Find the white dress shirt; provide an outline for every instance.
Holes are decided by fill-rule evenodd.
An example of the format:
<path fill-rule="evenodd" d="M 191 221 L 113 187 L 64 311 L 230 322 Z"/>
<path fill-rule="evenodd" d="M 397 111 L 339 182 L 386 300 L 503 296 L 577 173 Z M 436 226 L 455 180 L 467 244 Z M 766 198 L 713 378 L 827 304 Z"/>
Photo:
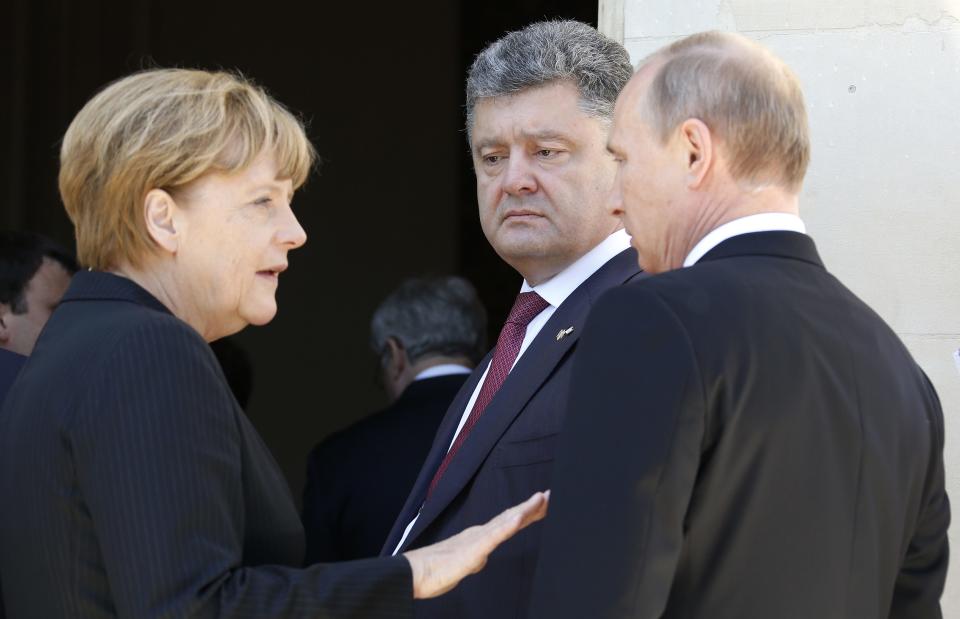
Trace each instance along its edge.
<path fill-rule="evenodd" d="M 684 267 L 691 266 L 697 262 L 707 253 L 722 242 L 735 236 L 749 233 L 771 231 L 791 231 L 806 234 L 805 224 L 798 216 L 787 213 L 761 213 L 736 219 L 719 226 L 701 239 L 694 247 L 688 255 L 683 264 Z"/>
<path fill-rule="evenodd" d="M 526 329 L 524 338 L 513 366 L 514 367 L 530 344 L 563 301 L 585 281 L 607 262 L 630 246 L 630 236 L 622 229 L 615 232 L 560 273 L 533 288 L 524 280 L 520 292 L 535 292 L 546 301 L 549 305 L 530 321 Z M 464 410 L 458 426 L 448 447 L 448 451 L 455 441 L 471 412 L 484 382 L 489 369 L 489 362 Z M 397 553 L 411 531 L 419 516 L 419 512 L 408 525 L 393 554 Z"/>
<path fill-rule="evenodd" d="M 443 376 L 463 374 L 468 374 L 472 373 L 472 369 L 459 364 L 448 363 L 430 367 L 422 371 L 415 376 L 413 382 L 425 379 Z"/>

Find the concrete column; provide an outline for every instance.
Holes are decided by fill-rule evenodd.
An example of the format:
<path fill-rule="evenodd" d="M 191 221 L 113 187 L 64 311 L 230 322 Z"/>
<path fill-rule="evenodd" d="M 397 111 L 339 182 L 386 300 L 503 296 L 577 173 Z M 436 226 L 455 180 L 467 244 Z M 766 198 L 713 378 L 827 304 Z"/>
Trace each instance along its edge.
<path fill-rule="evenodd" d="M 960 107 L 960 0 L 642 0 L 600 0 L 600 29 L 624 42 L 635 63 L 665 44 L 694 32 L 714 29 L 739 32 L 761 42 L 786 61 L 801 78 L 808 105 L 813 143 L 811 164 L 801 199 L 801 212 L 829 270 L 874 308 L 899 334 L 937 388 L 945 412 L 947 487 L 956 505 L 960 505 L 960 387 L 960 363 L 952 357 L 960 345 Z M 945 617 L 960 618 L 960 569 L 954 560 L 943 599 Z M 960 548 L 960 526 L 953 526 L 950 537 L 953 550 Z"/>

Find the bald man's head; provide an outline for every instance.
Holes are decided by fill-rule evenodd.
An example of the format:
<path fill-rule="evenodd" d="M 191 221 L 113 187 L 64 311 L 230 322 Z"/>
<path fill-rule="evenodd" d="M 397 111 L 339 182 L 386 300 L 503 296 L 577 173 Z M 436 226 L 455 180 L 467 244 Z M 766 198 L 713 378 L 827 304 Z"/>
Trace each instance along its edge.
<path fill-rule="evenodd" d="M 723 147 L 731 174 L 737 180 L 753 186 L 776 185 L 795 193 L 799 192 L 810 157 L 807 115 L 799 80 L 783 61 L 758 44 L 740 35 L 715 31 L 696 34 L 680 40 L 654 54 L 643 62 L 634 80 L 650 75 L 641 99 L 646 122 L 666 141 L 670 134 L 687 119 L 695 118 L 704 122 Z"/>

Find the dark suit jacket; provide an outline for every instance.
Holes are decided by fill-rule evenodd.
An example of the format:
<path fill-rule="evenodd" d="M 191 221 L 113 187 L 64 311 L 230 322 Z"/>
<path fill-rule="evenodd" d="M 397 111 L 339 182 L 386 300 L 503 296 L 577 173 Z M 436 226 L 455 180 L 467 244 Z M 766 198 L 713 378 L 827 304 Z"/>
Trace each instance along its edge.
<path fill-rule="evenodd" d="M 596 304 L 581 341 L 531 608 L 534 618 L 844 619 L 940 617 L 939 600 L 947 567 L 949 508 L 944 488 L 942 411 L 933 388 L 891 328 L 824 269 L 811 238 L 791 231 L 739 235 L 718 245 L 697 264 L 612 291 Z"/>
<path fill-rule="evenodd" d="M 448 468 L 429 500 L 423 505 L 428 485 L 444 456 L 467 403 L 490 359 L 485 359 L 466 382 L 449 409 L 412 492 L 383 549 L 391 554 L 408 524 L 423 503 L 422 512 L 404 547 L 413 548 L 433 543 L 493 517 L 505 509 L 550 486 L 555 443 L 563 421 L 571 363 L 575 355 L 578 337 L 592 303 L 601 293 L 639 275 L 635 251 L 629 248 L 610 260 L 579 287 L 560 305 L 516 364 Z M 415 603 L 416 616 L 465 619 L 511 619 L 525 615 L 539 545 L 540 525 L 530 526 L 495 551 L 482 572 L 464 580 L 457 589 L 436 599 Z M 556 339 L 559 329 L 575 328 L 567 337 Z"/>
<path fill-rule="evenodd" d="M 314 447 L 308 458 L 303 517 L 307 543 L 306 563 L 346 560 L 377 556 L 416 479 L 446 410 L 467 378 L 466 373 L 423 379 L 411 383 L 389 407 L 329 437 Z"/>
<path fill-rule="evenodd" d="M 5 399 L 6 394 L 13 382 L 26 358 L 22 356 L 4 349 L 0 349 L 0 407 Z M 2 591 L 2 587 L 0 587 L 0 619 L 5 618 Z"/>
<path fill-rule="evenodd" d="M 235 401 L 211 351 L 198 334 L 132 281 L 106 273 L 80 272 L 52 316 L 0 412 L 0 562 L 9 619 L 231 617 L 409 617 L 412 610 L 411 572 L 404 559 L 365 561 L 300 569 L 304 550 L 303 530 L 287 485 L 272 456 Z"/>
<path fill-rule="evenodd" d="M 17 375 L 26 358 L 20 355 L 4 349 L 0 349 L 0 406 L 4 400 L 6 394 Z"/>

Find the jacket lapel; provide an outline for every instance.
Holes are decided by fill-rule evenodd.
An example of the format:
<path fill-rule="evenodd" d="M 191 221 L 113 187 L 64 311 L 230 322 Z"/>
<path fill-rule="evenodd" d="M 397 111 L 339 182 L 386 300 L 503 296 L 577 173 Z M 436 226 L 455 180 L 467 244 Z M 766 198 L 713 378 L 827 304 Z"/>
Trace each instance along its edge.
<path fill-rule="evenodd" d="M 572 350 L 581 332 L 591 305 L 599 294 L 636 276 L 639 272 L 635 250 L 628 249 L 615 256 L 582 284 L 560 305 L 518 361 L 462 446 L 431 496 L 424 504 L 416 524 L 404 544 L 405 549 L 437 518 L 470 481 L 505 432 L 530 399 L 548 379 L 562 359 Z M 489 355 L 458 396 L 456 408 L 452 407 L 443 425 L 443 442 L 435 444 L 415 488 L 420 500 L 426 495 L 426 488 L 446 452 L 469 398 L 489 360 Z M 573 330 L 558 339 L 561 328 L 566 332 L 571 326 Z M 405 527 L 410 523 L 408 518 L 401 526 Z"/>

